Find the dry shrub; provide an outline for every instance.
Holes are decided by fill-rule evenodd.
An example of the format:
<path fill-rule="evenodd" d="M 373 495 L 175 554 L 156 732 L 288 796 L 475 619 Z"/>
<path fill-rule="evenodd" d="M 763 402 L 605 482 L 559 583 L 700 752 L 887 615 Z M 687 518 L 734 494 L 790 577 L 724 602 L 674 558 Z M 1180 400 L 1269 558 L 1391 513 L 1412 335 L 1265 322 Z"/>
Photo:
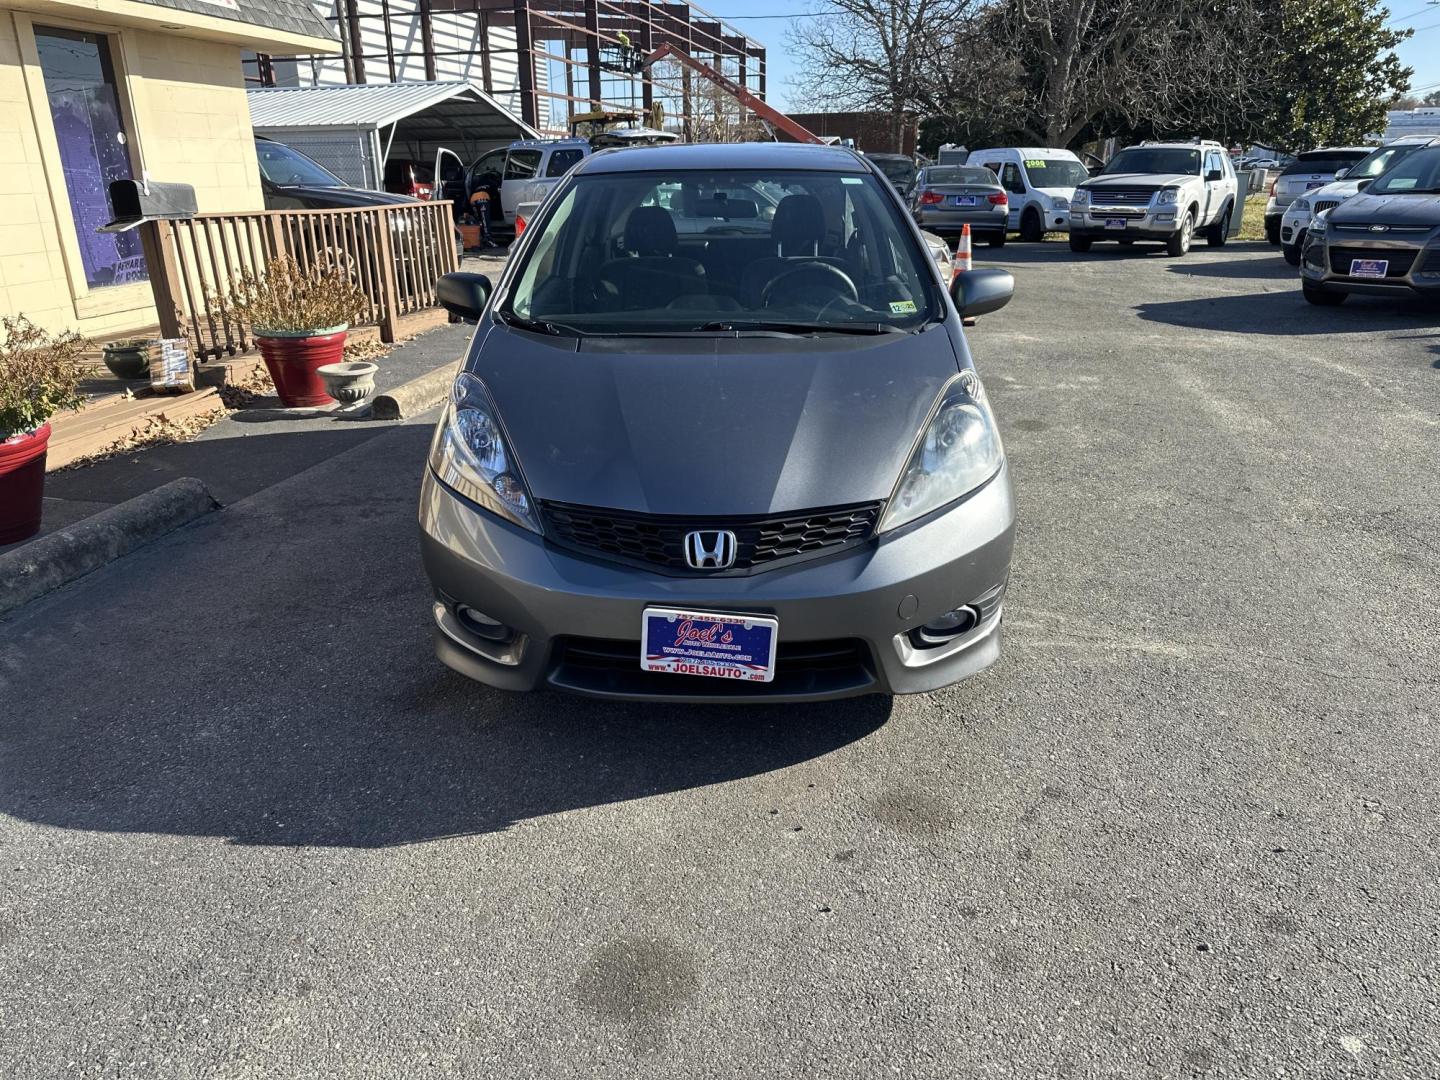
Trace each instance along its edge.
<path fill-rule="evenodd" d="M 72 330 L 54 334 L 32 324 L 24 315 L 0 316 L 0 415 L 0 439 L 38 429 L 60 410 L 78 409 L 84 402 L 78 388 L 86 372 L 81 356 L 90 343 Z"/>

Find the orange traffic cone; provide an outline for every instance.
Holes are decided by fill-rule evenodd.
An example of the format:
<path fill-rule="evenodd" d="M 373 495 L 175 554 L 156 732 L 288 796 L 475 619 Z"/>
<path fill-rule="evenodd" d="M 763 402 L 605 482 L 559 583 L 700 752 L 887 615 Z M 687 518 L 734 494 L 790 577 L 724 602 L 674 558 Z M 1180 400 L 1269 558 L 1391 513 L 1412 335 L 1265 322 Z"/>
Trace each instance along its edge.
<path fill-rule="evenodd" d="M 954 269 L 956 273 L 973 269 L 973 259 L 971 233 L 969 224 L 964 224 L 957 246 L 954 261 Z"/>
<path fill-rule="evenodd" d="M 972 239 L 969 223 L 962 225 L 962 231 L 957 246 L 953 262 L 955 276 L 973 269 Z M 973 318 L 962 318 L 962 326 L 972 326 L 976 323 Z"/>

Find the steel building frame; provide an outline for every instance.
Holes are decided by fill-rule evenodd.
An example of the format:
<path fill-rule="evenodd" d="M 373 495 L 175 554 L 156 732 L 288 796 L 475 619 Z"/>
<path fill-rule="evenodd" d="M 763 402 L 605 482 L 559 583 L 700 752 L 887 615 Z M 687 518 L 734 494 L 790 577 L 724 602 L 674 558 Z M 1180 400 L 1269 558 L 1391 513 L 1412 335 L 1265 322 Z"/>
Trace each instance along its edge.
<path fill-rule="evenodd" d="M 427 80 L 436 80 L 439 61 L 445 57 L 479 57 L 482 88 L 488 93 L 518 90 L 522 121 L 542 131 L 563 131 L 570 115 L 597 109 L 650 111 L 658 101 L 686 139 L 693 137 L 699 90 L 688 67 L 676 62 L 642 69 L 637 61 L 665 45 L 705 62 L 762 100 L 766 97 L 766 47 L 697 5 L 681 0 L 416 0 L 417 11 L 395 12 L 388 0 L 378 0 L 379 10 L 361 10 L 360 0 L 337 0 L 329 20 L 342 38 L 347 83 L 395 81 L 405 59 L 421 56 Z M 475 50 L 437 50 L 432 20 L 435 13 L 471 13 L 476 20 Z M 493 68 L 497 55 L 515 56 L 519 86 L 497 87 Z M 261 55 L 249 65 L 248 78 L 263 85 L 274 85 L 273 58 Z M 384 50 L 366 50 L 364 29 L 375 20 L 384 21 Z M 516 48 L 497 48 L 490 38 L 490 28 L 513 28 Z M 545 65 L 545 77 L 537 77 L 538 65 Z M 419 50 L 405 45 L 418 39 Z"/>

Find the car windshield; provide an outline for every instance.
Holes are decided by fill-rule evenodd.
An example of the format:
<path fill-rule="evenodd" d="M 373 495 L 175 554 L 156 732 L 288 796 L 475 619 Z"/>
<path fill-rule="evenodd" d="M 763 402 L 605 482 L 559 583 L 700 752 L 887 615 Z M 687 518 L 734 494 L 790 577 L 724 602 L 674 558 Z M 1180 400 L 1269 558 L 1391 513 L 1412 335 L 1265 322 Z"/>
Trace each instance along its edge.
<path fill-rule="evenodd" d="M 913 162 L 902 158 L 871 158 L 873 162 L 888 179 L 897 184 L 906 184 L 915 176 L 916 168 Z"/>
<path fill-rule="evenodd" d="M 1103 174 L 1199 174 L 1201 154 L 1199 150 L 1179 148 L 1133 147 L 1119 151 L 1104 168 Z"/>
<path fill-rule="evenodd" d="M 785 333 L 881 333 L 913 330 L 936 317 L 938 285 L 930 259 L 878 178 L 869 173 L 687 170 L 664 174 L 651 172 L 573 173 L 555 203 L 528 233 L 509 295 L 499 303 L 500 316 L 544 333 L 635 334 L 769 330 Z M 718 192 L 727 211 L 744 229 L 693 234 L 682 227 L 700 209 L 713 213 Z"/>
<path fill-rule="evenodd" d="M 1404 144 L 1383 147 L 1373 152 L 1348 170 L 1345 180 L 1355 180 L 1378 177 L 1388 168 L 1411 153 L 1422 148 L 1421 144 Z"/>
<path fill-rule="evenodd" d="M 1031 158 L 1024 160 L 1024 166 L 1032 187 L 1039 188 L 1070 188 L 1076 186 L 1088 178 L 1089 172 L 1080 162 L 1062 159 Z"/>
<path fill-rule="evenodd" d="M 1408 155 L 1395 162 L 1365 189 L 1366 194 L 1440 193 L 1440 147 L 1428 147 Z"/>
<path fill-rule="evenodd" d="M 309 158 L 284 144 L 268 141 L 256 141 L 256 150 L 260 169 L 265 179 L 280 186 L 347 187 L 346 183 Z"/>
<path fill-rule="evenodd" d="M 998 186 L 998 179 L 992 171 L 983 167 L 942 166 L 929 168 L 924 171 L 924 184 L 931 185 L 968 184 Z"/>
<path fill-rule="evenodd" d="M 1332 174 L 1340 169 L 1347 168 L 1367 156 L 1364 152 L 1334 151 L 1336 152 L 1314 153 L 1303 155 L 1285 167 L 1281 175 L 1286 176 L 1301 174 Z"/>

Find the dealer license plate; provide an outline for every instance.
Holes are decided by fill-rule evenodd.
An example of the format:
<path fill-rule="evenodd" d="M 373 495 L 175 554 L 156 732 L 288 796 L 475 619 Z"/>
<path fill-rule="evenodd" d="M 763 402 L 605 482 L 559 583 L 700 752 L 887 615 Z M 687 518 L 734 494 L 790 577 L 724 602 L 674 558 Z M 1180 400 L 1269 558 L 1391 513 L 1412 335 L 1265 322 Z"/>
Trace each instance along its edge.
<path fill-rule="evenodd" d="M 1325 186 L 1326 182 L 1327 181 L 1322 180 L 1318 181 L 1310 181 L 1305 183 L 1305 190 L 1312 190 L 1319 187 Z"/>
<path fill-rule="evenodd" d="M 1368 278 L 1385 278 L 1388 268 L 1388 260 L 1370 259 L 1352 259 L 1350 267 L 1350 276 Z"/>
<path fill-rule="evenodd" d="M 643 613 L 641 652 L 642 670 L 721 678 L 739 682 L 769 682 L 773 680 L 779 620 L 769 617 L 746 614 L 731 614 L 662 608 L 646 608 Z"/>
<path fill-rule="evenodd" d="M 1127 227 L 1127 223 L 1126 219 L 1120 218 L 1107 218 L 1105 221 L 1105 228 L 1109 230 L 1123 230 Z"/>
<path fill-rule="evenodd" d="M 973 207 L 977 205 L 977 196 L 971 195 L 959 195 L 953 197 L 954 201 L 954 205 L 958 206 Z"/>

